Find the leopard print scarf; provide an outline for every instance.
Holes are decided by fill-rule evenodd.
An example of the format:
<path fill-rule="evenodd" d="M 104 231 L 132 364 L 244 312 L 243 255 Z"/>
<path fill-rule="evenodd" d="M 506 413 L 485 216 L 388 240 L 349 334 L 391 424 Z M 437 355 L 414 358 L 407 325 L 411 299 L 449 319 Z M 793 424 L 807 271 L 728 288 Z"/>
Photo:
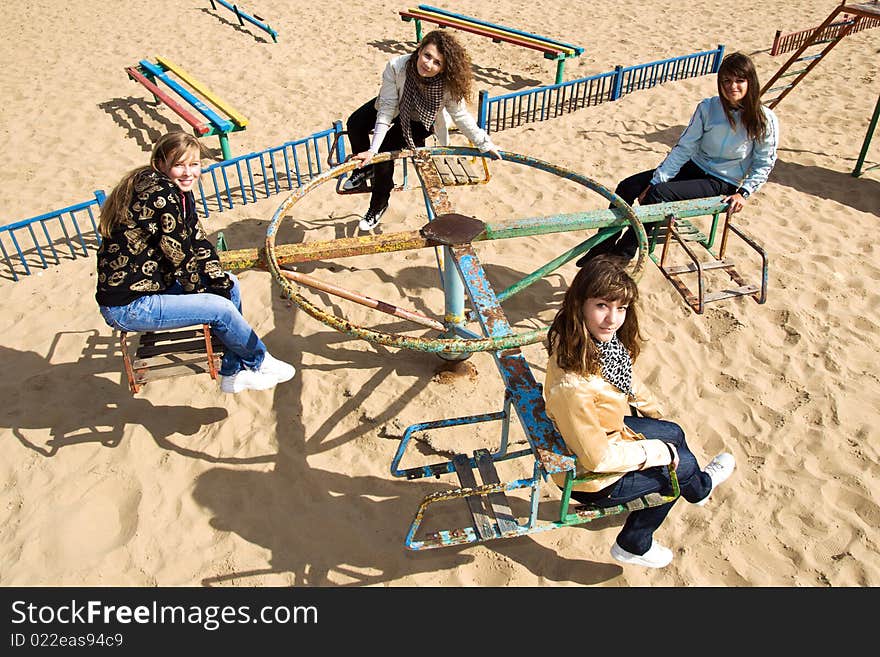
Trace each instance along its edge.
<path fill-rule="evenodd" d="M 624 345 L 620 342 L 615 334 L 610 341 L 604 342 L 593 340 L 599 352 L 603 378 L 630 398 L 633 398 L 632 385 L 632 361 L 629 352 Z"/>
<path fill-rule="evenodd" d="M 443 102 L 444 88 L 444 82 L 442 73 L 430 78 L 424 78 L 418 73 L 416 65 L 417 53 L 414 53 L 408 60 L 403 92 L 399 107 L 400 120 L 402 132 L 407 145 L 411 149 L 415 149 L 411 126 L 411 120 L 419 120 L 428 131 L 432 130 L 437 114 Z"/>

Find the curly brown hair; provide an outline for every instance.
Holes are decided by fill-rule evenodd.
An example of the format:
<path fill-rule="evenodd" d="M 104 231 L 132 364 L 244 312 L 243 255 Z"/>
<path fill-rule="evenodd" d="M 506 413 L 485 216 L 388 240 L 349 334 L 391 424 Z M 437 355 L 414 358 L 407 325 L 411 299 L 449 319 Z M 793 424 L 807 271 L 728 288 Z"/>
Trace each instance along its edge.
<path fill-rule="evenodd" d="M 416 50 L 412 59 L 417 59 L 423 47 L 432 43 L 443 57 L 444 63 L 442 74 L 445 89 L 454 101 L 469 101 L 471 97 L 473 84 L 472 62 L 468 53 L 456 38 L 443 30 L 433 30 L 424 36 Z"/>
<path fill-rule="evenodd" d="M 597 298 L 619 302 L 628 306 L 625 320 L 617 332 L 617 337 L 629 352 L 634 363 L 640 353 L 641 341 L 636 304 L 638 297 L 638 287 L 625 268 L 625 260 L 609 255 L 602 255 L 591 259 L 579 270 L 566 293 L 563 302 L 550 327 L 546 347 L 551 356 L 555 353 L 558 366 L 563 370 L 587 376 L 600 373 L 600 359 L 598 350 L 590 336 L 584 316 L 584 304 L 588 298 Z"/>

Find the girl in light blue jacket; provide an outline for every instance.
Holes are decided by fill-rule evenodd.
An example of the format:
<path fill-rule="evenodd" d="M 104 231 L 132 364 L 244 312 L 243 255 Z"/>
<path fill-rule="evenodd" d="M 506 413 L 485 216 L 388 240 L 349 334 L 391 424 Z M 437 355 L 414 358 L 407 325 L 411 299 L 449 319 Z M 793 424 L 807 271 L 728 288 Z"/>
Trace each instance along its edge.
<path fill-rule="evenodd" d="M 776 161 L 779 133 L 778 121 L 774 112 L 760 103 L 760 88 L 754 63 L 747 55 L 737 52 L 725 56 L 718 71 L 717 80 L 718 95 L 701 101 L 677 143 L 658 168 L 638 173 L 621 181 L 614 191 L 630 205 L 637 199 L 641 205 L 722 195 L 729 205 L 728 214 L 740 212 L 749 197 L 765 183 Z M 638 249 L 635 233 L 628 228 L 619 239 L 614 235 L 597 245 L 578 261 L 579 267 L 599 253 L 610 252 L 632 259 Z"/>

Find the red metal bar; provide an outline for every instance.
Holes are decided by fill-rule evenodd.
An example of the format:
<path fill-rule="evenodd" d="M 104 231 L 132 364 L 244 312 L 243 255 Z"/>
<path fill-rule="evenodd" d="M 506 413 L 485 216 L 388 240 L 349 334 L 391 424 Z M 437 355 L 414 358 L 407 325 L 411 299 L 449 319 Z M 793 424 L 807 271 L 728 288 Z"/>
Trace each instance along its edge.
<path fill-rule="evenodd" d="M 427 327 L 443 332 L 447 329 L 442 323 L 415 311 L 408 310 L 362 295 L 352 292 L 343 288 L 323 281 L 303 273 L 292 271 L 288 269 L 281 269 L 281 276 L 315 289 L 332 294 L 367 307 L 381 311 L 399 318 L 406 319 Z"/>
<path fill-rule="evenodd" d="M 446 19 L 436 15 L 420 11 L 399 11 L 401 17 L 429 22 L 446 27 L 457 29 L 488 37 L 496 41 L 502 41 L 555 55 L 567 54 L 567 50 L 539 44 L 495 31 L 491 31 L 475 26 L 465 24 L 459 20 Z"/>
<path fill-rule="evenodd" d="M 210 127 L 200 121 L 153 83 L 143 75 L 134 67 L 126 67 L 125 69 L 131 79 L 140 83 L 185 121 L 200 135 L 204 135 L 209 133 Z"/>
<path fill-rule="evenodd" d="M 847 33 L 849 35 L 863 30 L 880 26 L 880 18 L 871 18 L 866 15 L 857 15 L 845 13 L 841 18 L 841 23 L 828 25 L 817 35 L 819 28 L 815 27 L 783 34 L 780 30 L 777 30 L 769 55 L 774 56 L 797 49 L 808 40 L 819 42 L 839 38 L 842 29 L 846 27 L 845 23 L 855 21 Z"/>

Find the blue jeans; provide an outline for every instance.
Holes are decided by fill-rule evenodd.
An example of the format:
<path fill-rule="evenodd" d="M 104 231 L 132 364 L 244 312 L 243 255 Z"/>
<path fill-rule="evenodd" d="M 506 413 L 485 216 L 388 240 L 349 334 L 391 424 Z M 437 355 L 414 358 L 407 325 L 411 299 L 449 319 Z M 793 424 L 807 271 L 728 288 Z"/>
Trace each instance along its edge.
<path fill-rule="evenodd" d="M 627 416 L 623 419 L 627 426 L 648 438 L 674 444 L 679 456 L 679 464 L 676 472 L 679 482 L 681 497 L 692 503 L 702 500 L 710 493 L 712 485 L 710 476 L 701 470 L 694 456 L 686 444 L 684 433 L 680 426 L 672 422 L 643 417 Z M 667 466 L 659 466 L 640 471 L 629 472 L 611 486 L 595 493 L 573 491 L 572 496 L 576 501 L 607 507 L 625 503 L 650 493 L 669 492 L 670 484 Z M 639 555 L 648 551 L 652 544 L 653 534 L 665 520 L 675 501 L 666 504 L 631 512 L 617 538 L 618 545 L 628 552 Z"/>
<path fill-rule="evenodd" d="M 239 280 L 232 274 L 227 272 L 233 282 L 230 300 L 212 293 L 185 293 L 177 282 L 162 294 L 148 294 L 124 306 L 100 306 L 100 312 L 109 326 L 115 329 L 132 332 L 171 330 L 201 324 L 209 324 L 212 331 L 226 347 L 220 370 L 221 375 L 230 376 L 244 368 L 253 369 L 259 368 L 267 351 L 266 347 L 241 314 L 241 297 Z"/>

